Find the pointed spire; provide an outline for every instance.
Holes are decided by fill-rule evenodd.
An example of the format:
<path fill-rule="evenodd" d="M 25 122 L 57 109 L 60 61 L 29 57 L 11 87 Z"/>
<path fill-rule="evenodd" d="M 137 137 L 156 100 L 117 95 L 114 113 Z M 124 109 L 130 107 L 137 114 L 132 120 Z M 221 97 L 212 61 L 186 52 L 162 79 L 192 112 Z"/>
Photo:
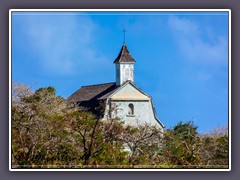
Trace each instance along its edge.
<path fill-rule="evenodd" d="M 114 63 L 129 62 L 135 63 L 136 62 L 132 56 L 130 54 L 128 50 L 125 41 L 124 43 L 120 51 L 120 52 L 114 62 Z"/>
<path fill-rule="evenodd" d="M 127 31 L 124 27 L 123 31 L 124 39 L 123 43 L 125 44 L 125 39 L 126 31 Z"/>

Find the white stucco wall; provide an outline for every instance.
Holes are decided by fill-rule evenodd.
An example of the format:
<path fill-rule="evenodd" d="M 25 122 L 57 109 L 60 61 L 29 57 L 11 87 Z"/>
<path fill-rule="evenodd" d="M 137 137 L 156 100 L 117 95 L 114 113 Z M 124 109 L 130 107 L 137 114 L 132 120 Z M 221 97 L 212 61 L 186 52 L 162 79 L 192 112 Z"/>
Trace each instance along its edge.
<path fill-rule="evenodd" d="M 136 101 L 132 100 L 124 101 L 118 100 L 120 101 L 112 101 L 112 107 L 116 106 L 116 111 L 113 111 L 112 116 L 114 117 L 118 117 L 126 122 L 124 123 L 135 126 L 134 125 L 147 123 L 151 125 L 159 125 L 156 120 L 152 109 L 151 101 L 149 100 L 138 100 Z M 129 115 L 129 105 L 130 103 L 133 104 L 134 108 L 134 113 L 133 115 Z"/>
<path fill-rule="evenodd" d="M 142 124 L 147 123 L 151 125 L 155 125 L 162 129 L 162 127 L 158 122 L 158 121 L 155 116 L 154 113 L 152 102 L 150 97 L 144 94 L 135 87 L 129 83 L 128 83 L 118 91 L 109 98 L 106 106 L 106 110 L 105 114 L 104 119 L 117 117 L 125 121 L 125 124 L 134 125 Z M 129 115 L 129 104 L 133 104 L 134 108 L 134 113 L 133 115 Z M 109 108 L 113 112 L 109 113 L 110 112 Z"/>
<path fill-rule="evenodd" d="M 132 80 L 130 81 L 134 82 L 134 64 L 132 63 L 122 63 L 120 64 L 116 64 L 116 81 L 117 85 L 121 85 L 123 83 L 128 80 Z"/>

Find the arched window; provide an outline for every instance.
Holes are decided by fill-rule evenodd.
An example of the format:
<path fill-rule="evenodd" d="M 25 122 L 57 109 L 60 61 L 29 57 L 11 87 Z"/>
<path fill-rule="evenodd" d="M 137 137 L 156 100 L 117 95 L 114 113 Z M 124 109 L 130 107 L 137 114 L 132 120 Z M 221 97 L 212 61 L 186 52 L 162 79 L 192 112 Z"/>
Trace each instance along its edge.
<path fill-rule="evenodd" d="M 134 106 L 131 102 L 128 106 L 129 108 L 128 114 L 130 115 L 134 115 Z"/>

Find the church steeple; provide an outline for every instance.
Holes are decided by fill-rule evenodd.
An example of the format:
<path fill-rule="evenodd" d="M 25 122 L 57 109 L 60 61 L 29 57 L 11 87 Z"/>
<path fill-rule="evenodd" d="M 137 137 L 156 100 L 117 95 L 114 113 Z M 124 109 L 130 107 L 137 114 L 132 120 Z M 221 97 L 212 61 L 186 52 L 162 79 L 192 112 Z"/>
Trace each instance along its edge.
<path fill-rule="evenodd" d="M 120 85 L 126 81 L 129 80 L 133 82 L 134 82 L 134 63 L 136 62 L 135 60 L 130 54 L 129 50 L 128 50 L 125 41 L 124 43 L 120 51 L 120 52 L 114 62 L 116 65 L 116 84 L 119 85 Z"/>

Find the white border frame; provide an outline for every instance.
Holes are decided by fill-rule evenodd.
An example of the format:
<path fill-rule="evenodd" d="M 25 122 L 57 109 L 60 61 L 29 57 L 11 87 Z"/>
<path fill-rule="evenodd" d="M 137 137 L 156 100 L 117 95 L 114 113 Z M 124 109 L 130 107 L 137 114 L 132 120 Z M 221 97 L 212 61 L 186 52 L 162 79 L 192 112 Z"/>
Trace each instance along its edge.
<path fill-rule="evenodd" d="M 9 12 L 9 171 L 231 171 L 231 10 L 229 9 L 10 9 Z M 229 39 L 228 44 L 228 82 L 228 122 L 229 128 L 228 126 L 229 140 L 229 169 L 140 169 L 96 169 L 56 169 L 19 169 L 12 169 L 11 164 L 11 126 L 12 128 L 11 119 L 11 112 L 12 108 L 11 104 L 12 98 L 11 100 L 12 88 L 12 55 L 11 57 L 12 52 L 11 45 L 12 39 L 11 35 L 12 29 L 11 30 L 12 16 L 12 12 L 24 12 L 22 11 L 31 12 L 48 12 L 46 11 L 53 12 L 90 12 L 88 11 L 97 12 L 172 12 L 210 12 L 228 12 L 228 36 Z"/>

